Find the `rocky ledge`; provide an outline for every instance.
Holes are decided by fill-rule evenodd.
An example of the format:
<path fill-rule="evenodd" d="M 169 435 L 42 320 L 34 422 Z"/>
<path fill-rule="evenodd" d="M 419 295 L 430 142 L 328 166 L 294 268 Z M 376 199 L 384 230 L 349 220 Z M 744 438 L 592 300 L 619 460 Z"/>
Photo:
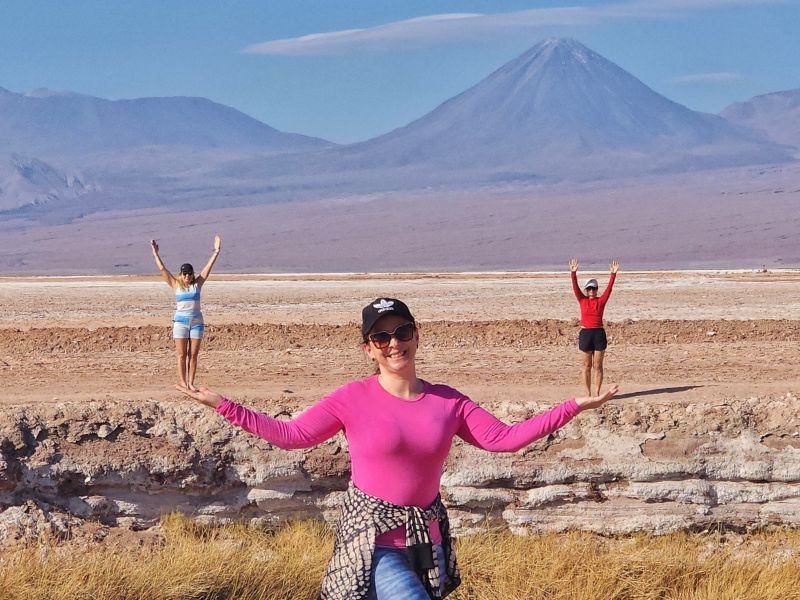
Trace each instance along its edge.
<path fill-rule="evenodd" d="M 490 454 L 456 440 L 443 477 L 443 491 L 457 534 L 499 526 L 518 531 L 586 530 L 604 533 L 655 532 L 721 527 L 749 530 L 774 524 L 800 526 L 800 400 L 790 393 L 780 396 L 683 403 L 621 403 L 581 415 L 557 433 L 515 454 Z M 187 402 L 153 401 L 137 406 L 113 401 L 9 406 L 0 420 L 0 544 L 42 535 L 66 538 L 91 530 L 97 535 L 113 527 L 145 529 L 155 526 L 163 514 L 177 510 L 206 522 L 249 521 L 275 525 L 292 518 L 335 518 L 337 498 L 348 485 L 349 460 L 342 435 L 314 449 L 287 452 L 232 427 L 212 411 Z M 510 423 L 547 408 L 542 404 L 518 404 L 488 407 Z M 297 405 L 280 400 L 256 407 L 271 415 L 287 417 L 299 411 Z"/>

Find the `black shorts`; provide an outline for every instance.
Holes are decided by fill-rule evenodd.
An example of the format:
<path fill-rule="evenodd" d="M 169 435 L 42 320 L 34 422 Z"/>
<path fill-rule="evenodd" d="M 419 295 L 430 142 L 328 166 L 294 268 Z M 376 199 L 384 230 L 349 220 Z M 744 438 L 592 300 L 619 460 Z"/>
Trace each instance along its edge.
<path fill-rule="evenodd" d="M 582 328 L 579 333 L 579 349 L 584 352 L 597 351 L 604 351 L 607 347 L 607 338 L 604 328 Z"/>

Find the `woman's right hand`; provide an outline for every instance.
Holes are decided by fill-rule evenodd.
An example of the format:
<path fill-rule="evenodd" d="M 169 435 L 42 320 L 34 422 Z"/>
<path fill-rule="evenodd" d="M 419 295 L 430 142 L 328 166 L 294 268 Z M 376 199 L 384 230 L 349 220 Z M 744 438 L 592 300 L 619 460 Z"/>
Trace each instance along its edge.
<path fill-rule="evenodd" d="M 215 409 L 219 406 L 224 397 L 204 387 L 201 387 L 195 391 L 186 386 L 180 385 L 175 385 L 176 389 L 184 394 L 205 405 Z"/>
<path fill-rule="evenodd" d="M 150 242 L 151 248 L 153 252 L 154 255 L 158 255 L 159 249 L 157 242 L 153 239 L 151 239 Z"/>
<path fill-rule="evenodd" d="M 573 259 L 572 258 L 569 264 L 571 272 L 577 272 L 579 264 L 577 259 Z"/>

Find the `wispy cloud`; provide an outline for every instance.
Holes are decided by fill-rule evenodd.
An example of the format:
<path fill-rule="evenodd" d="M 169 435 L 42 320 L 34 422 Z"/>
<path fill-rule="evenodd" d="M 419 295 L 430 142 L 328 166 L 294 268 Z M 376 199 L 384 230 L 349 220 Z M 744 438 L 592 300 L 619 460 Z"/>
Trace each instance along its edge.
<path fill-rule="evenodd" d="M 274 40 L 245 47 L 242 52 L 253 54 L 299 55 L 310 54 L 326 54 L 344 52 L 359 49 L 384 49 L 410 43 L 423 43 L 428 44 L 438 35 L 470 35 L 471 26 L 485 15 L 477 13 L 446 13 L 393 22 L 370 28 L 344 30 L 311 34 L 298 37 Z"/>
<path fill-rule="evenodd" d="M 413 47 L 425 47 L 457 42 L 482 40 L 515 32 L 555 26 L 585 26 L 616 19 L 646 20 L 670 18 L 696 11 L 738 6 L 782 3 L 784 0 L 632 0 L 624 2 L 544 8 L 493 14 L 471 13 L 445 13 L 392 22 L 369 28 L 341 30 L 268 41 L 248 46 L 241 51 L 250 54 L 283 55 L 317 55 L 345 53 L 355 51 L 374 51 Z"/>
<path fill-rule="evenodd" d="M 673 78 L 673 82 L 684 84 L 724 84 L 742 80 L 742 75 L 734 72 L 712 72 L 710 73 L 689 74 Z"/>

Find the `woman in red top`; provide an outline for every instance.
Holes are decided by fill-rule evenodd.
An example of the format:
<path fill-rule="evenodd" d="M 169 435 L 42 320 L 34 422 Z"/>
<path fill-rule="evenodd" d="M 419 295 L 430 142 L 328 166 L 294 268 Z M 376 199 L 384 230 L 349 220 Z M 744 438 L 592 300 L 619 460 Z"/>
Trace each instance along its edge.
<path fill-rule="evenodd" d="M 581 316 L 581 329 L 579 335 L 579 348 L 582 353 L 582 377 L 585 386 L 590 396 L 592 387 L 592 375 L 594 375 L 595 388 L 599 393 L 603 380 L 603 365 L 604 355 L 607 345 L 606 333 L 603 327 L 603 314 L 606 303 L 611 293 L 619 266 L 618 260 L 611 263 L 611 275 L 607 286 L 603 294 L 598 297 L 598 283 L 596 279 L 588 279 L 584 285 L 584 291 L 579 287 L 577 279 L 578 260 L 573 258 L 570 262 L 570 267 L 573 290 L 580 306 Z"/>

